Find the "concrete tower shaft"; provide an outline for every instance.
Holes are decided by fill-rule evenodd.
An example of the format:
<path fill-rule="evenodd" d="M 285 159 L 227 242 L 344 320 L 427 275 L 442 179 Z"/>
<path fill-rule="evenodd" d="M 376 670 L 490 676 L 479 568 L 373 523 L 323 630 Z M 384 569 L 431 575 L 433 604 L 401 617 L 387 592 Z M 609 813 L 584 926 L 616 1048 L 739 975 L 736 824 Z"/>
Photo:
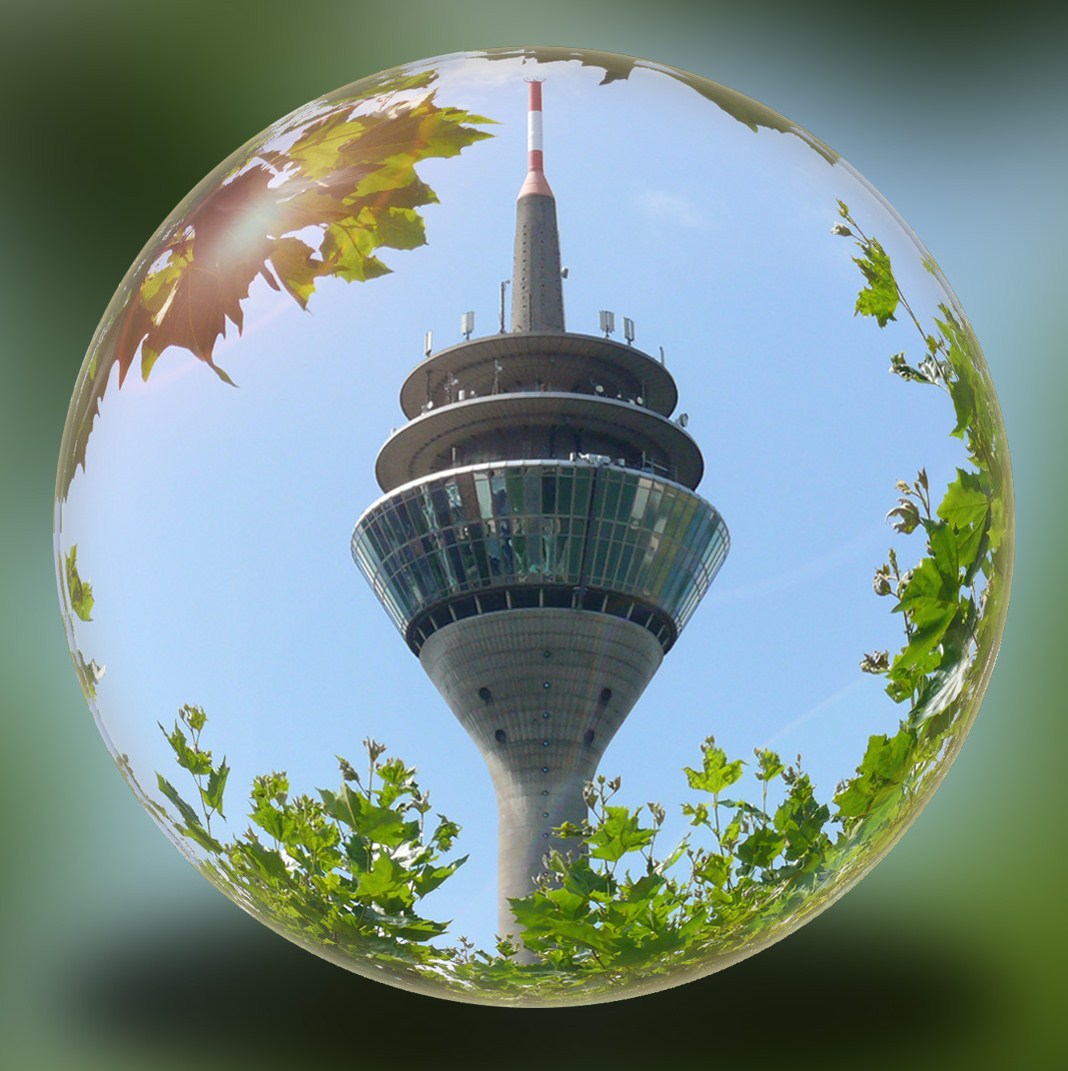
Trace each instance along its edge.
<path fill-rule="evenodd" d="M 573 609 L 520 609 L 462 620 L 433 634 L 421 649 L 420 663 L 478 747 L 492 775 L 498 803 L 498 921 L 501 934 L 516 930 L 508 899 L 530 896 L 533 877 L 541 872 L 543 857 L 552 849 L 575 852 L 575 842 L 556 838 L 552 831 L 565 822 L 582 823 L 587 815 L 582 788 L 595 776 L 602 754 L 662 662 L 662 648 L 650 631 L 634 623 L 605 614 Z"/>
<path fill-rule="evenodd" d="M 565 331 L 559 239 L 555 198 L 544 174 L 544 156 L 542 142 L 542 84 L 533 80 L 529 84 L 528 128 L 528 171 L 517 200 L 513 277 L 512 332 L 561 332 Z"/>

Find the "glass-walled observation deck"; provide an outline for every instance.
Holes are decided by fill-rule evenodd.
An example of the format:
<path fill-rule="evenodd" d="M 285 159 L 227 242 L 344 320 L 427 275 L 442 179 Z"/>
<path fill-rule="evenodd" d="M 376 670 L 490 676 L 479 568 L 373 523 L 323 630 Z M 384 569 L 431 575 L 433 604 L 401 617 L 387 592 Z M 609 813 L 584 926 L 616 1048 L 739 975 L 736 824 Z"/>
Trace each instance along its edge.
<path fill-rule="evenodd" d="M 352 537 L 352 555 L 398 628 L 416 653 L 431 633 L 457 619 L 517 607 L 564 606 L 599 611 L 627 618 L 653 631 L 666 651 L 672 645 L 716 575 L 729 549 L 729 534 L 721 515 L 705 500 L 679 484 L 645 473 L 609 464 L 530 460 L 484 464 L 451 470 L 406 484 L 373 504 L 358 521 Z"/>

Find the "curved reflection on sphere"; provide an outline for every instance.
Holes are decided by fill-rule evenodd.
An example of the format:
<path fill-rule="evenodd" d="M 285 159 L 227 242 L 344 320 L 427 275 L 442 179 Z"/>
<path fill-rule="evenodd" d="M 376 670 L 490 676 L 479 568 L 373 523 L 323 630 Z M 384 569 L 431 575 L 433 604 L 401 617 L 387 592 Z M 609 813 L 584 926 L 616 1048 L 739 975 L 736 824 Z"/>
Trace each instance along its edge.
<path fill-rule="evenodd" d="M 976 337 L 935 262 L 874 190 L 827 146 L 766 107 L 705 79 L 630 57 L 571 49 L 504 49 L 429 59 L 359 81 L 292 112 L 220 164 L 158 228 L 106 309 L 75 385 L 56 476 L 55 549 L 63 616 L 76 670 L 97 725 L 132 791 L 190 862 L 248 912 L 303 947 L 367 977 L 453 1000 L 535 1006 L 586 1003 L 648 993 L 717 971 L 785 936 L 845 892 L 888 851 L 924 806 L 964 741 L 990 677 L 1007 610 L 1012 558 L 1012 486 L 1001 414 Z"/>

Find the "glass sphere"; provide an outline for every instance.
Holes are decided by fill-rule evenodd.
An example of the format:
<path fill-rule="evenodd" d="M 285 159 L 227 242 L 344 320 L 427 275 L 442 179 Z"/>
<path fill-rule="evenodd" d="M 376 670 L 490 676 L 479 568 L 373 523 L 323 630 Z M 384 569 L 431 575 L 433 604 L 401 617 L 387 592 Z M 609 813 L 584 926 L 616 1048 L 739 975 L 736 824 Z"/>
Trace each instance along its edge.
<path fill-rule="evenodd" d="M 63 614 L 78 675 L 98 727 L 135 795 L 193 865 L 247 911 L 289 939 L 359 974 L 435 996 L 489 1004 L 558 1005 L 620 999 L 702 977 L 761 950 L 828 906 L 884 856 L 929 799 L 971 726 L 994 663 L 1006 613 L 1011 567 L 1012 493 L 1004 431 L 988 370 L 964 314 L 933 259 L 880 196 L 830 148 L 773 111 L 715 82 L 643 60 L 572 49 L 506 49 L 429 59 L 359 81 L 294 111 L 222 162 L 168 217 L 134 263 L 104 315 L 76 382 L 60 453 L 54 543 Z"/>

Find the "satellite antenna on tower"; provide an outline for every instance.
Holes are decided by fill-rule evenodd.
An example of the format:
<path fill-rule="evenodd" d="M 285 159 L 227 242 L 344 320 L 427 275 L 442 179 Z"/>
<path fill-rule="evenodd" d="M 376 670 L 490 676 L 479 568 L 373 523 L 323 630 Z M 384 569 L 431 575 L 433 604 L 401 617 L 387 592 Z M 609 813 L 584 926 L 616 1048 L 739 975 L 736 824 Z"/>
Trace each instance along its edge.
<path fill-rule="evenodd" d="M 424 344 L 424 354 L 427 358 L 431 355 L 432 349 L 432 331 L 428 331 L 425 333 Z"/>
<path fill-rule="evenodd" d="M 505 295 L 506 289 L 510 283 L 510 280 L 502 280 L 500 284 L 500 320 L 499 329 L 502 334 L 506 332 L 505 315 Z"/>
<path fill-rule="evenodd" d="M 465 340 L 469 340 L 474 328 L 474 323 L 475 315 L 473 311 L 467 311 L 461 315 L 461 332 Z"/>
<path fill-rule="evenodd" d="M 600 318 L 600 328 L 604 333 L 605 337 L 609 337 L 615 329 L 615 316 L 614 312 L 607 310 L 601 310 L 599 314 Z"/>
<path fill-rule="evenodd" d="M 625 339 L 628 344 L 632 344 L 635 338 L 634 320 L 628 317 L 623 317 L 623 327 Z"/>

